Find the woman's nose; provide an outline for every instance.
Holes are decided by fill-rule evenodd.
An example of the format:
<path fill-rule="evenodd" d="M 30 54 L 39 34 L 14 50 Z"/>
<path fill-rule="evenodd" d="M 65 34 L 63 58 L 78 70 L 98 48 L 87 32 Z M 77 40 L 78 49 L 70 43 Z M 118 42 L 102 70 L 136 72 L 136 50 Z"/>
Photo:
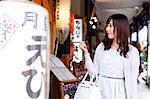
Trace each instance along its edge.
<path fill-rule="evenodd" d="M 107 25 L 106 30 L 107 33 L 109 31 L 109 27 Z"/>

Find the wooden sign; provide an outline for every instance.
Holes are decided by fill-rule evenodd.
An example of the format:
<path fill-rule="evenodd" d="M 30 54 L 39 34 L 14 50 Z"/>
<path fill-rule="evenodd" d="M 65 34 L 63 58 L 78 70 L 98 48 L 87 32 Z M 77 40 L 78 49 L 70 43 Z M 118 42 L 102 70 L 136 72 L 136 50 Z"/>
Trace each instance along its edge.
<path fill-rule="evenodd" d="M 77 79 L 75 80 L 70 80 L 61 82 L 61 99 L 66 99 L 63 97 L 68 97 L 68 99 L 74 99 L 74 96 L 78 86 L 81 80 L 82 79 Z"/>

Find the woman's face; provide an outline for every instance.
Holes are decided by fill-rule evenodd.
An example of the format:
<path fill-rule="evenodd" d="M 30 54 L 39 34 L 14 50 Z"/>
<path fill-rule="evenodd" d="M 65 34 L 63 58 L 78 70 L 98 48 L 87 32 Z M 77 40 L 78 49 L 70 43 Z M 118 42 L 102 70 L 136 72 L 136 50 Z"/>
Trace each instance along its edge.
<path fill-rule="evenodd" d="M 109 39 L 116 39 L 117 33 L 114 31 L 113 20 L 109 20 L 111 21 L 107 24 L 106 25 L 106 32 L 108 36 Z"/>

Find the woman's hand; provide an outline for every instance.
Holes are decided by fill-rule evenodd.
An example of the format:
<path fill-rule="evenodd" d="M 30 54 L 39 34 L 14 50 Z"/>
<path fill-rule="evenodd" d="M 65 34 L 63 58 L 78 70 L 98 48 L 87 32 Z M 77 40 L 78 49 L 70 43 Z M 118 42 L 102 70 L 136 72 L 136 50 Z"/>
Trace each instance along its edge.
<path fill-rule="evenodd" d="M 88 50 L 87 46 L 85 42 L 86 41 L 81 41 L 81 44 L 80 42 L 79 46 L 83 51 L 85 53 L 89 53 Z"/>

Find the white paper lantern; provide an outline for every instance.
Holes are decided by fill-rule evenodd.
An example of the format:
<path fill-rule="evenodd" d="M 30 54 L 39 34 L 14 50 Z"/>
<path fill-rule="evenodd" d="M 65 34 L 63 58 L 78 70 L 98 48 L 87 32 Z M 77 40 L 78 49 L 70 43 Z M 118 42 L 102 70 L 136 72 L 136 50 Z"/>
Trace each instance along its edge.
<path fill-rule="evenodd" d="M 58 37 L 58 38 L 61 44 L 62 43 L 63 44 L 67 37 L 69 33 L 70 29 L 70 24 L 69 26 L 70 20 L 70 14 L 71 0 L 56 0 L 56 30 L 58 34 L 57 33 Z"/>
<path fill-rule="evenodd" d="M 46 89 L 47 85 L 49 82 L 49 80 L 47 80 L 47 76 L 49 79 L 48 61 L 47 62 L 49 51 L 49 29 L 48 12 L 42 7 L 33 3 L 33 2 L 26 1 L 28 2 L 19 2 L 12 0 L 8 1 L 0 1 L 0 68 L 1 66 L 0 73 L 0 80 L 1 78 L 0 87 L 0 99 L 47 99 L 47 97 L 48 89 Z M 26 0 L 22 0 L 20 1 L 24 1 Z"/>

